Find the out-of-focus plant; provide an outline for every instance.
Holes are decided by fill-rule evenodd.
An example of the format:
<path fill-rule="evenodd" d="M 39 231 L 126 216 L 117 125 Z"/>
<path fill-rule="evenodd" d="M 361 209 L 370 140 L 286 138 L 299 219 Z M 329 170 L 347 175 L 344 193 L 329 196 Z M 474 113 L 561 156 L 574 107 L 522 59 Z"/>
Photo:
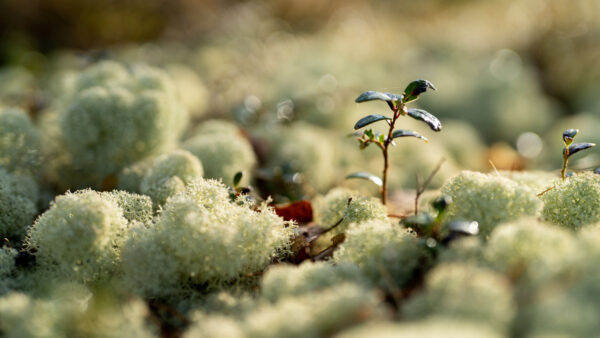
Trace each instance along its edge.
<path fill-rule="evenodd" d="M 595 146 L 595 143 L 578 143 L 572 144 L 575 137 L 579 131 L 578 129 L 568 129 L 563 132 L 563 141 L 565 146 L 563 150 L 563 165 L 561 171 L 561 176 L 564 181 L 566 177 L 566 173 L 568 162 L 569 157 L 574 154 L 578 152 Z"/>
<path fill-rule="evenodd" d="M 435 86 L 430 82 L 426 80 L 417 80 L 410 83 L 406 88 L 403 94 L 396 94 L 373 91 L 368 91 L 361 94 L 355 101 L 358 103 L 376 100 L 385 101 L 393 113 L 392 117 L 378 114 L 374 114 L 366 116 L 357 121 L 354 127 L 355 130 L 362 128 L 378 121 L 384 120 L 389 124 L 389 129 L 387 135 L 374 132 L 372 129 L 366 129 L 352 134 L 358 138 L 360 149 L 364 149 L 372 143 L 377 145 L 381 149 L 384 160 L 383 177 L 382 179 L 375 175 L 364 172 L 359 172 L 348 175 L 347 178 L 360 178 L 369 180 L 381 187 L 381 200 L 384 205 L 387 201 L 387 188 L 389 165 L 389 149 L 390 145 L 395 145 L 393 139 L 401 137 L 416 137 L 422 139 L 427 142 L 427 138 L 416 132 L 411 130 L 395 129 L 396 122 L 399 117 L 407 115 L 428 124 L 431 129 L 437 132 L 441 130 L 442 126 L 439 120 L 433 115 L 421 109 L 411 108 L 406 107 L 407 103 L 417 100 L 420 94 L 424 92 L 428 89 L 436 90 Z"/>

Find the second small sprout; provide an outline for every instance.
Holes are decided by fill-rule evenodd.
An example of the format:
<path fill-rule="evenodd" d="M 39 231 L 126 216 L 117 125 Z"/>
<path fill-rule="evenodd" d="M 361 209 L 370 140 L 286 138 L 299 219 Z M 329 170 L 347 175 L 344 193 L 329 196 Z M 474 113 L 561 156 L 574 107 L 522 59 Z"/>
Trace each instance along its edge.
<path fill-rule="evenodd" d="M 574 154 L 578 152 L 595 146 L 595 143 L 580 143 L 572 144 L 575 137 L 579 131 L 578 129 L 568 129 L 563 132 L 563 141 L 565 145 L 563 152 L 563 165 L 561 171 L 561 177 L 564 181 L 566 177 L 566 173 L 568 162 L 569 157 Z"/>

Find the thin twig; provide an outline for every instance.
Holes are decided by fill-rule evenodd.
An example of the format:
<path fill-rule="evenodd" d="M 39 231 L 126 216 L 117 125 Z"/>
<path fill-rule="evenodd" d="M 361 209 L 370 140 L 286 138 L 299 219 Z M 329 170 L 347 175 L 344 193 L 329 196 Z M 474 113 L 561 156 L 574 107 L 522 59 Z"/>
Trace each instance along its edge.
<path fill-rule="evenodd" d="M 419 184 L 419 180 L 417 175 L 417 179 L 416 194 L 415 199 L 414 214 L 416 215 L 418 212 L 418 203 L 419 199 L 422 194 L 427 188 L 431 182 L 433 178 L 441 168 L 446 159 L 442 157 L 435 168 L 430 174 L 423 184 L 421 185 Z"/>
<path fill-rule="evenodd" d="M 319 235 L 322 235 L 332 230 L 338 226 L 344 221 L 344 217 L 343 217 L 337 221 L 334 225 L 329 228 L 326 229 L 319 233 Z M 350 197 L 347 202 L 347 206 L 349 206 L 352 200 L 352 197 Z"/>
<path fill-rule="evenodd" d="M 555 188 L 555 186 L 553 186 L 545 190 L 538 194 L 537 193 L 537 197 L 541 197 L 542 196 L 547 192 Z"/>
<path fill-rule="evenodd" d="M 501 176 L 498 170 L 491 159 L 490 158 L 489 162 L 492 167 L 498 176 Z"/>

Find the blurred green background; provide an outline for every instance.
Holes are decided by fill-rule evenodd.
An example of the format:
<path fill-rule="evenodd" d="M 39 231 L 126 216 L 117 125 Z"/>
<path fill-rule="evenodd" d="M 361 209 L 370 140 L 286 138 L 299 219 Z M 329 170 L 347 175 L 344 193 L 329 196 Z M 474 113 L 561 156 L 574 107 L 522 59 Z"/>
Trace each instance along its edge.
<path fill-rule="evenodd" d="M 490 160 L 498 169 L 557 169 L 561 166 L 562 129 L 580 128 L 579 141 L 600 143 L 600 1 L 591 0 L 513 0 L 509 1 L 443 0 L 398 1 L 320 0 L 230 1 L 157 0 L 99 1 L 86 0 L 4 0 L 0 2 L 0 105 L 26 107 L 34 119 L 47 108 L 69 80 L 69 73 L 102 59 L 146 63 L 168 69 L 196 123 L 213 117 L 232 119 L 251 134 L 267 140 L 265 148 L 255 141 L 261 166 L 257 178 L 273 168 L 265 154 L 291 124 L 298 140 L 304 140 L 308 154 L 299 158 L 318 167 L 310 178 L 320 191 L 339 182 L 346 173 L 359 169 L 378 172 L 381 165 L 378 152 L 370 148 L 361 153 L 353 140 L 346 137 L 357 119 L 369 113 L 383 113 L 387 108 L 380 103 L 354 104 L 354 97 L 366 90 L 401 92 L 409 81 L 419 78 L 431 80 L 439 90 L 423 96 L 416 104 L 440 117 L 445 128 L 439 135 L 412 121 L 401 121 L 402 127 L 414 128 L 432 140 L 427 145 L 413 139 L 399 142 L 392 164 L 404 174 L 391 177 L 394 187 L 412 187 L 415 175 L 430 172 L 442 156 L 447 159 L 435 186 L 461 169 L 491 170 Z M 600 166 L 600 157 L 595 150 L 577 156 L 571 168 L 589 168 Z M 339 167 L 339 174 L 326 172 Z"/>

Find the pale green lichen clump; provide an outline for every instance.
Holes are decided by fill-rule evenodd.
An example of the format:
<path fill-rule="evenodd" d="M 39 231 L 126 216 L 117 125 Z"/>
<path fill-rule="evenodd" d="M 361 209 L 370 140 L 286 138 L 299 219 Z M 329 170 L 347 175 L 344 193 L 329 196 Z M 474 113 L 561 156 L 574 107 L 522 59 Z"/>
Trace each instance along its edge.
<path fill-rule="evenodd" d="M 92 66 L 82 72 L 76 82 L 74 92 L 64 98 L 64 104 L 56 120 L 58 124 L 60 144 L 70 157 L 63 165 L 88 174 L 88 184 L 97 185 L 108 175 L 115 175 L 123 168 L 146 157 L 174 148 L 187 120 L 187 113 L 178 100 L 176 92 L 167 74 L 160 70 L 149 67 L 137 65 L 127 69 L 118 63 L 106 61 Z"/>
<path fill-rule="evenodd" d="M 412 232 L 397 225 L 392 225 L 388 221 L 372 220 L 360 224 L 352 225 L 346 233 L 347 238 L 334 253 L 334 261 L 340 263 L 345 262 L 357 264 L 362 272 L 374 283 L 385 288 L 392 288 L 403 287 L 410 283 L 418 270 L 426 268 L 431 262 L 431 255 L 426 248 Z"/>
<path fill-rule="evenodd" d="M 27 115 L 23 110 L 14 108 L 0 109 L 0 167 L 6 168 L 10 172 L 14 172 L 24 174 L 34 174 L 38 169 L 40 162 L 40 138 L 38 132 Z"/>
<path fill-rule="evenodd" d="M 220 315 L 210 315 L 200 312 L 196 312 L 192 314 L 191 319 L 192 325 L 183 335 L 184 338 L 220 338 L 224 337 L 233 338 L 246 338 L 247 336 L 244 332 L 242 325 L 239 321 L 231 317 Z"/>
<path fill-rule="evenodd" d="M 119 250 L 129 223 L 117 201 L 118 196 L 105 196 L 101 193 L 89 190 L 85 190 L 60 196 L 53 202 L 49 210 L 40 216 L 29 230 L 26 242 L 28 248 L 35 251 L 37 265 L 43 270 L 59 278 L 75 279 L 84 282 L 91 282 L 110 275 L 118 267 L 119 257 Z M 145 217 L 143 212 L 128 213 L 130 218 Z"/>
<path fill-rule="evenodd" d="M 553 173 L 544 171 L 500 171 L 499 174 L 516 182 L 521 185 L 529 187 L 533 189 L 538 193 L 539 193 L 552 186 L 559 176 Z"/>
<path fill-rule="evenodd" d="M 46 297 L 37 299 L 21 293 L 14 292 L 0 298 L 0 325 L 4 337 L 11 338 L 34 337 L 106 337 L 156 337 L 156 331 L 147 324 L 146 317 L 148 312 L 144 303 L 138 300 L 132 300 L 121 303 L 109 297 L 92 296 L 89 292 L 86 294 L 77 289 L 78 285 L 70 285 L 70 289 L 52 293 Z M 76 294 L 78 290 L 80 294 Z"/>
<path fill-rule="evenodd" d="M 298 337 L 326 337 L 340 330 L 369 320 L 386 318 L 387 314 L 376 293 L 356 284 L 344 282 L 331 287 L 317 290 L 300 295 L 283 297 L 276 302 L 259 302 L 251 311 L 234 317 L 228 317 L 218 314 L 195 313 L 192 317 L 194 322 L 184 337 L 221 337 L 225 336 L 257 338 Z"/>
<path fill-rule="evenodd" d="M 477 322 L 443 318 L 433 318 L 416 322 L 399 323 L 395 322 L 372 322 L 354 329 L 348 330 L 334 337 L 339 338 L 368 338 L 372 337 L 385 338 L 413 338 L 417 337 L 430 338 L 444 337 L 445 338 L 496 338 L 505 337 L 505 335 L 499 333 L 485 324 Z"/>
<path fill-rule="evenodd" d="M 547 221 L 568 228 L 575 230 L 588 224 L 595 223 L 600 221 L 600 175 L 591 173 L 584 173 L 574 175 L 563 181 L 557 182 L 554 188 L 546 192 L 541 196 L 544 203 L 544 207 L 542 211 L 542 217 Z"/>
<path fill-rule="evenodd" d="M 600 315 L 600 305 L 598 301 L 600 294 L 600 286 L 598 282 L 600 275 L 600 270 L 597 263 L 600 256 L 600 228 L 596 225 L 587 227 L 577 233 L 578 249 L 581 253 L 577 265 L 577 272 L 568 281 L 566 287 L 558 288 L 550 284 L 541 289 L 544 297 L 540 297 L 539 301 L 525 308 L 526 314 L 518 323 L 519 331 L 527 332 L 529 336 L 547 336 L 551 335 L 577 337 L 594 337 L 600 329 L 600 324 L 597 319 Z"/>
<path fill-rule="evenodd" d="M 468 171 L 464 171 L 444 184 L 441 189 L 442 194 L 452 197 L 453 203 L 449 206 L 445 218 L 451 220 L 458 219 L 470 221 L 479 221 L 480 234 L 485 237 L 492 231 L 495 226 L 503 222 L 514 220 L 522 216 L 535 216 L 541 207 L 541 201 L 536 197 L 537 192 L 529 187 L 521 185 L 507 178 L 494 174 L 485 174 Z"/>
<path fill-rule="evenodd" d="M 0 249 L 0 296 L 13 288 L 13 280 L 11 277 L 15 270 L 15 259 L 17 252 L 15 249 L 5 246 Z"/>
<path fill-rule="evenodd" d="M 228 188 L 221 183 L 211 180 L 198 179 L 187 185 L 186 190 L 168 199 L 154 225 L 141 236 L 132 235 L 124 248 L 123 259 L 125 273 L 124 284 L 134 292 L 142 292 L 149 296 L 159 296 L 175 292 L 178 284 L 182 289 L 191 284 L 204 284 L 208 287 L 218 287 L 225 283 L 264 269 L 274 258 L 286 252 L 290 245 L 293 231 L 293 225 L 284 221 L 264 204 L 256 211 L 241 200 L 234 201 L 230 200 Z M 172 274 L 167 276 L 160 272 L 152 271 L 156 261 L 169 263 L 164 269 L 169 269 Z M 150 244 L 135 245 L 139 238 Z M 171 288 L 161 285 L 166 282 L 170 284 Z M 172 281 L 176 281 L 177 285 L 173 285 Z M 146 257 L 140 258 L 143 253 Z"/>
<path fill-rule="evenodd" d="M 0 169 L 0 238 L 7 238 L 12 241 L 20 241 L 25 233 L 28 226 L 32 224 L 37 211 L 38 188 L 37 184 L 31 177 L 12 174 L 1 168 Z"/>
<path fill-rule="evenodd" d="M 182 147 L 200 159 L 204 169 L 204 176 L 208 178 L 222 179 L 224 183 L 231 185 L 235 174 L 240 171 L 245 173 L 245 176 L 249 176 L 257 162 L 255 154 L 249 141 L 241 135 L 236 127 L 220 121 L 210 121 L 196 131 L 196 135 L 185 141 Z M 244 178 L 243 184 L 249 183 L 248 179 Z"/>
<path fill-rule="evenodd" d="M 187 183 L 202 176 L 203 172 L 202 165 L 198 159 L 190 153 L 184 150 L 177 150 L 167 154 L 159 156 L 141 182 L 140 189 L 141 193 L 145 194 L 151 197 L 154 202 L 155 206 L 163 205 L 169 197 L 184 190 Z"/>
<path fill-rule="evenodd" d="M 360 196 L 357 192 L 351 190 L 340 188 L 336 188 L 329 191 L 326 195 L 315 198 L 315 221 L 324 228 L 328 228 L 336 224 L 341 218 L 345 219 L 332 231 L 335 233 L 340 233 L 345 231 L 351 223 L 360 223 L 369 220 L 387 220 L 387 209 L 378 199 L 364 196 Z"/>
<path fill-rule="evenodd" d="M 305 123 L 299 122 L 278 131 L 274 137 L 270 140 L 270 144 L 272 151 L 269 152 L 268 164 L 273 167 L 278 166 L 288 166 L 295 172 L 299 172 L 304 176 L 302 180 L 319 192 L 326 191 L 332 184 L 336 178 L 331 168 L 335 167 L 337 163 L 337 154 L 329 133 L 325 130 Z"/>
<path fill-rule="evenodd" d="M 519 291 L 531 292 L 531 288 L 547 283 L 557 276 L 564 274 L 574 267 L 574 263 L 579 256 L 578 243 L 570 232 L 561 228 L 541 223 L 533 218 L 523 218 L 518 220 L 498 226 L 491 235 L 484 252 L 484 257 L 491 267 L 503 273 L 512 280 L 518 282 Z"/>
<path fill-rule="evenodd" d="M 134 193 L 141 193 L 140 189 L 142 181 L 153 165 L 156 157 L 148 157 L 132 164 L 122 169 L 117 176 L 117 188 L 123 190 Z"/>
<path fill-rule="evenodd" d="M 344 327 L 355 325 L 370 319 L 385 318 L 377 295 L 358 285 L 346 282 L 326 289 L 295 297 L 286 297 L 274 304 L 266 304 L 259 306 L 245 318 L 244 325 L 249 337 L 300 337 L 320 337 L 339 330 Z"/>
<path fill-rule="evenodd" d="M 475 236 L 467 237 L 459 238 L 449 243 L 447 247 L 441 250 L 438 257 L 439 262 L 469 263 L 475 265 L 487 265 L 483 258 L 483 252 L 485 247 L 482 243 L 481 239 Z"/>
<path fill-rule="evenodd" d="M 403 314 L 408 319 L 436 316 L 457 319 L 465 319 L 486 323 L 502 332 L 507 332 L 516 308 L 512 302 L 512 292 L 509 281 L 502 275 L 491 270 L 461 263 L 446 263 L 438 266 L 428 273 L 426 277 L 424 291 L 410 298 L 403 308 Z"/>
<path fill-rule="evenodd" d="M 298 266 L 280 264 L 270 267 L 265 273 L 261 281 L 261 293 L 263 297 L 273 302 L 284 297 L 291 296 L 300 296 L 312 292 L 336 286 L 345 282 L 353 281 L 359 283 L 364 282 L 359 270 L 357 266 L 353 264 L 340 264 L 334 265 L 324 262 L 317 262 L 313 263 L 308 261 Z"/>

